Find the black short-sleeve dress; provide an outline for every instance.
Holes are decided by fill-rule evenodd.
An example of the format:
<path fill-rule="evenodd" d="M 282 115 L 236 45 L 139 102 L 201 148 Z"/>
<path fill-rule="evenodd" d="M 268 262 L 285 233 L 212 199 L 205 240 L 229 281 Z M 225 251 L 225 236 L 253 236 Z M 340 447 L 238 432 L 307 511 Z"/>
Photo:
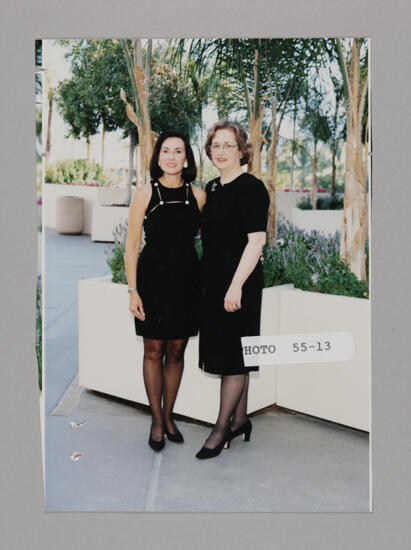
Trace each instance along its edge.
<path fill-rule="evenodd" d="M 198 233 L 200 225 L 200 212 L 190 184 L 186 183 L 177 188 L 169 188 L 157 181 L 152 183 L 152 195 L 145 214 L 144 229 L 146 243 L 139 257 L 137 267 L 137 290 L 142 300 L 145 313 L 145 321 L 134 318 L 136 334 L 148 338 L 165 340 L 186 338 L 198 334 L 200 295 L 201 294 L 199 260 L 194 244 L 194 238 Z"/>
<path fill-rule="evenodd" d="M 241 336 L 259 336 L 263 278 L 263 269 L 260 260 L 242 287 L 241 308 L 234 312 L 227 312 L 224 308 L 224 299 L 248 241 L 248 233 L 266 231 L 269 200 L 269 195 L 262 181 L 247 173 L 243 173 L 231 182 L 222 185 L 219 178 L 209 182 L 206 187 L 207 200 L 203 209 L 201 229 L 203 248 L 203 254 L 201 262 L 203 291 L 200 324 L 199 365 L 204 371 L 215 374 L 240 374 L 258 370 L 258 366 L 245 367 L 242 353 Z"/>

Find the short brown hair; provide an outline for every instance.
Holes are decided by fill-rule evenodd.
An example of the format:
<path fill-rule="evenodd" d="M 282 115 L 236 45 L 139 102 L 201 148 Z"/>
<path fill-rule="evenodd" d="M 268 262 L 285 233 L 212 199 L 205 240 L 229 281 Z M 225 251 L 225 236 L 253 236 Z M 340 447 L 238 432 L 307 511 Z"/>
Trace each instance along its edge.
<path fill-rule="evenodd" d="M 240 164 L 243 165 L 248 163 L 250 156 L 251 145 L 248 141 L 248 137 L 246 132 L 242 125 L 236 122 L 227 120 L 222 120 L 215 123 L 209 131 L 207 137 L 205 144 L 205 151 L 208 157 L 211 159 L 211 143 L 217 131 L 223 129 L 228 129 L 233 132 L 241 155 Z"/>

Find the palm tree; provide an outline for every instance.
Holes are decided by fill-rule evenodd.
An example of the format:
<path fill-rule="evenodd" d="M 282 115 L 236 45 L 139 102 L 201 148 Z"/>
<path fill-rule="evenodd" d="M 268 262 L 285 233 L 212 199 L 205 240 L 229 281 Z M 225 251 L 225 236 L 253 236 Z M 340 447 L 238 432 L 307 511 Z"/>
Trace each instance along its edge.
<path fill-rule="evenodd" d="M 120 96 L 126 106 L 127 117 L 137 126 L 140 155 L 140 183 L 142 184 L 149 180 L 149 163 L 152 155 L 153 147 L 156 135 L 152 131 L 149 110 L 149 95 L 151 75 L 152 40 L 148 40 L 146 46 L 146 50 L 143 55 L 141 39 L 135 39 L 130 46 L 127 40 L 120 40 L 126 61 L 127 67 L 131 81 L 134 98 L 134 107 L 128 102 L 124 89 L 121 90 Z"/>
<path fill-rule="evenodd" d="M 363 132 L 364 124 L 367 128 L 368 118 L 366 109 L 368 86 L 368 40 L 354 38 L 344 42 L 340 39 L 335 39 L 335 47 L 342 76 L 347 117 L 346 162 L 344 202 L 344 217 L 340 247 L 340 255 L 348 264 L 355 275 L 361 280 L 366 280 L 366 262 L 365 249 L 367 218 L 367 172 L 368 132 Z"/>
<path fill-rule="evenodd" d="M 313 150 L 311 155 L 312 165 L 311 201 L 313 209 L 316 209 L 317 195 L 317 172 L 318 150 L 319 142 L 327 143 L 332 135 L 327 116 L 321 113 L 321 105 L 323 102 L 323 97 L 321 92 L 313 87 L 310 87 L 309 91 L 305 99 L 305 114 L 301 124 L 302 128 L 306 130 L 313 142 Z"/>
<path fill-rule="evenodd" d="M 246 111 L 251 144 L 251 153 L 248 168 L 249 172 L 262 179 L 261 160 L 261 150 L 267 136 L 271 131 L 271 140 L 268 151 L 269 163 L 269 176 L 266 184 L 271 197 L 268 230 L 270 240 L 276 237 L 276 215 L 275 192 L 277 144 L 281 124 L 294 88 L 299 78 L 303 78 L 309 65 L 313 63 L 314 53 L 318 49 L 316 41 L 297 39 L 197 39 L 191 41 L 188 47 L 188 56 L 198 66 L 211 65 L 213 75 L 220 79 L 235 84 L 240 101 L 236 111 Z M 181 60 L 185 47 L 185 40 L 180 40 L 177 47 Z M 265 133 L 263 127 L 265 112 L 271 119 L 271 124 L 267 124 Z"/>

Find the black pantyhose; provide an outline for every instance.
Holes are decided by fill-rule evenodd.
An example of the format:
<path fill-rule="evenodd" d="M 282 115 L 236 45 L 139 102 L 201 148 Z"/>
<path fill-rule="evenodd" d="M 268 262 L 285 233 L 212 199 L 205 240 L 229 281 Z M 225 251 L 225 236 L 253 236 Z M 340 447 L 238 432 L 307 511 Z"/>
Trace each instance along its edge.
<path fill-rule="evenodd" d="M 163 420 L 165 428 L 171 433 L 176 433 L 176 428 L 173 421 L 172 416 L 173 409 L 182 376 L 184 365 L 184 353 L 188 339 L 180 339 L 176 340 L 169 340 L 166 344 L 166 352 L 164 366 L 163 401 Z"/>
<path fill-rule="evenodd" d="M 154 440 L 159 441 L 163 438 L 164 424 L 169 432 L 175 433 L 175 429 L 172 417 L 172 413 L 176 397 L 181 380 L 184 363 L 184 353 L 187 342 L 187 339 L 175 340 L 159 340 L 144 338 L 144 348 L 143 371 L 144 382 L 152 414 L 152 436 Z M 163 400 L 163 411 L 162 408 L 162 398 Z"/>
<path fill-rule="evenodd" d="M 220 400 L 220 409 L 216 423 L 210 435 L 205 443 L 205 447 L 213 449 L 220 444 L 230 425 L 231 416 L 235 413 L 236 407 L 241 403 L 241 407 L 246 406 L 247 392 L 247 388 L 248 374 L 240 375 L 223 375 L 221 379 Z"/>
<path fill-rule="evenodd" d="M 246 375 L 246 379 L 243 390 L 237 405 L 234 411 L 232 420 L 230 428 L 234 431 L 241 426 L 247 421 L 247 400 L 248 396 L 249 376 L 248 372 Z"/>

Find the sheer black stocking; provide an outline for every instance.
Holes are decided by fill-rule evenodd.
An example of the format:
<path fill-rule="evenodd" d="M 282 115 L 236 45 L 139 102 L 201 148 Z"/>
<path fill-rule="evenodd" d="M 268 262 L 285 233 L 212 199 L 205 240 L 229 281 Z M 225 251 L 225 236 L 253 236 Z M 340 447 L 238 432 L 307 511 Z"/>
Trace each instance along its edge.
<path fill-rule="evenodd" d="M 248 393 L 249 379 L 249 375 L 247 372 L 246 379 L 243 390 L 237 405 L 234 411 L 233 416 L 231 427 L 231 430 L 234 431 L 241 426 L 247 421 L 247 403 Z"/>
<path fill-rule="evenodd" d="M 151 409 L 153 426 L 152 431 L 153 440 L 160 441 L 163 436 L 163 425 L 161 409 L 161 402 L 163 386 L 163 359 L 165 351 L 165 341 L 144 338 L 144 347 L 143 374 L 145 387 Z"/>
<path fill-rule="evenodd" d="M 163 400 L 163 419 L 164 425 L 168 432 L 172 433 L 176 433 L 176 428 L 172 418 L 172 414 L 174 405 L 180 384 L 184 366 L 184 354 L 188 339 L 179 339 L 175 340 L 170 340 L 166 342 L 164 369 Z"/>
<path fill-rule="evenodd" d="M 243 394 L 247 376 L 248 375 L 223 375 L 221 380 L 220 399 L 220 409 L 216 423 L 210 435 L 205 443 L 205 447 L 213 449 L 220 444 L 223 439 L 230 424 L 230 420 Z"/>

